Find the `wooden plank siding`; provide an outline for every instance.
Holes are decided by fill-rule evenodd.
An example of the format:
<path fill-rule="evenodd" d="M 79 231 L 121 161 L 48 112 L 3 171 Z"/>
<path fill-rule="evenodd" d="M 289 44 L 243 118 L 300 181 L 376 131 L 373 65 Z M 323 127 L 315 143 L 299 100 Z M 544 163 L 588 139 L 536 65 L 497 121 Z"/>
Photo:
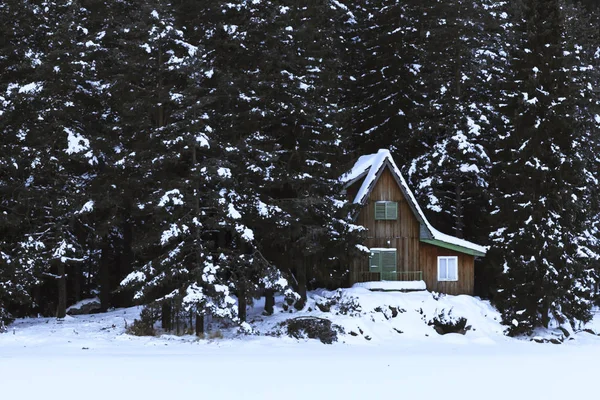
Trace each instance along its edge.
<path fill-rule="evenodd" d="M 419 271 L 419 241 L 420 225 L 403 194 L 390 171 L 386 168 L 382 173 L 363 208 L 361 209 L 356 222 L 369 230 L 364 245 L 370 248 L 397 248 L 397 272 Z M 394 201 L 398 203 L 398 219 L 389 221 L 375 220 L 375 205 L 376 201 Z M 361 276 L 369 272 L 368 258 L 366 257 L 355 260 L 352 270 L 351 279 L 352 283 L 362 281 Z M 353 197 L 357 189 L 353 185 L 348 189 L 348 194 Z"/>
<path fill-rule="evenodd" d="M 469 255 L 425 243 L 420 242 L 420 225 L 390 170 L 385 168 L 359 213 L 356 222 L 369 230 L 364 245 L 370 248 L 395 248 L 397 252 L 397 272 L 421 271 L 428 290 L 449 294 L 472 294 L 474 286 L 474 257 Z M 458 282 L 437 282 L 437 256 L 458 256 Z M 375 220 L 375 205 L 376 201 L 393 201 L 398 202 L 398 220 L 389 221 Z M 351 265 L 350 284 L 364 281 L 369 274 L 369 260 L 367 256 L 356 258 Z M 347 193 L 350 198 L 354 198 L 361 185 L 360 181 L 347 188 Z"/>
<path fill-rule="evenodd" d="M 439 247 L 425 243 L 420 243 L 420 261 L 423 272 L 423 279 L 425 282 L 428 290 L 454 295 L 461 294 L 473 294 L 474 288 L 474 256 Z M 448 282 L 450 281 L 443 281 L 439 282 L 437 279 L 437 258 L 441 256 L 454 256 L 458 257 L 458 281 Z"/>

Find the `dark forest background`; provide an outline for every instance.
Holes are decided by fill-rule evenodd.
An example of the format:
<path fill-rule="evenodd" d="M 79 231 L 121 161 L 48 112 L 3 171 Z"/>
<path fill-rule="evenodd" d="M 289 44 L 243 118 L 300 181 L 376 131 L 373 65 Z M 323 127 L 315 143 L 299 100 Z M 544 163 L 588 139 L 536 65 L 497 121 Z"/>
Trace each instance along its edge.
<path fill-rule="evenodd" d="M 345 285 L 349 260 L 358 255 L 362 231 L 347 218 L 353 207 L 346 202 L 338 179 L 360 155 L 390 148 L 432 224 L 444 232 L 490 246 L 488 257 L 477 262 L 477 294 L 494 300 L 514 335 L 556 322 L 585 322 L 597 297 L 600 268 L 598 264 L 600 104 L 600 1 L 543 0 L 318 0 L 298 1 L 88 0 L 52 1 L 4 0 L 0 6 L 0 320 L 35 314 L 64 316 L 67 305 L 97 295 L 104 310 L 137 302 L 167 304 L 185 312 L 245 321 L 245 307 L 257 297 L 284 290 L 302 308 L 307 289 Z"/>

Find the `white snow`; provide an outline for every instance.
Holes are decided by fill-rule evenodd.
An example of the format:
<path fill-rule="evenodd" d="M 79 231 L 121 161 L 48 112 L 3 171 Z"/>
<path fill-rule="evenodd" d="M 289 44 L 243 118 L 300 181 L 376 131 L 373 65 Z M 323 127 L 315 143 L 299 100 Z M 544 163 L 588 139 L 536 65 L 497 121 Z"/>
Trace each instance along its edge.
<path fill-rule="evenodd" d="M 234 205 L 230 203 L 228 206 L 228 216 L 233 219 L 241 219 L 242 216 L 238 210 L 236 209 Z"/>
<path fill-rule="evenodd" d="M 418 281 L 379 281 L 356 283 L 353 286 L 353 288 L 362 288 L 372 290 L 388 290 L 392 291 L 415 290 L 426 290 L 426 285 L 424 281 L 420 280 Z"/>
<path fill-rule="evenodd" d="M 84 204 L 81 209 L 78 213 L 79 214 L 85 213 L 93 211 L 95 202 L 92 200 L 90 200 Z"/>
<path fill-rule="evenodd" d="M 217 173 L 220 177 L 227 178 L 231 178 L 232 176 L 231 170 L 228 168 L 220 167 L 222 168 L 218 168 Z"/>
<path fill-rule="evenodd" d="M 347 187 L 363 177 L 365 177 L 353 201 L 356 204 L 364 205 L 370 192 L 375 184 L 379 170 L 387 163 L 400 184 L 417 213 L 417 217 L 426 227 L 433 239 L 479 252 L 485 254 L 488 248 L 468 241 L 445 234 L 434 228 L 429 222 L 418 204 L 414 195 L 410 189 L 393 159 L 388 149 L 380 149 L 377 153 L 363 156 L 359 158 L 350 171 L 343 175 L 340 179 Z"/>
<path fill-rule="evenodd" d="M 242 238 L 249 242 L 253 241 L 254 239 L 254 234 L 253 230 L 241 224 L 237 224 L 239 225 L 236 225 L 236 231 L 240 234 Z"/>
<path fill-rule="evenodd" d="M 179 190 L 178 189 L 174 189 L 169 191 L 168 191 L 163 195 L 159 201 L 158 205 L 159 207 L 163 207 L 170 202 L 174 205 L 183 205 L 183 196 Z"/>
<path fill-rule="evenodd" d="M 117 309 L 107 313 L 69 317 L 60 323 L 53 318 L 18 319 L 5 334 L 0 334 L 0 375 L 4 383 L 2 397 L 8 399 L 74 400 L 84 397 L 88 400 L 103 400 L 111 398 L 142 398 L 148 400 L 190 397 L 190 393 L 202 393 L 204 397 L 226 399 L 275 399 L 283 396 L 288 400 L 305 399 L 389 399 L 402 398 L 460 400 L 505 400 L 512 397 L 520 399 L 594 399 L 600 351 L 600 337 L 582 332 L 573 335 L 574 340 L 557 345 L 510 339 L 500 334 L 501 327 L 494 319 L 500 317 L 487 303 L 467 296 L 444 296 L 436 300 L 430 293 L 374 293 L 361 289 L 348 289 L 342 296 L 359 296 L 363 317 L 336 316 L 334 322 L 342 324 L 348 332 L 360 325 L 363 333 L 356 336 L 344 335 L 334 345 L 324 345 L 315 340 L 300 340 L 249 335 L 231 341 L 225 331 L 225 339 L 196 339 L 192 336 L 133 337 L 125 334 L 125 327 L 139 316 L 140 308 Z M 473 327 L 465 335 L 449 334 L 441 336 L 423 322 L 419 309 L 428 317 L 441 308 L 450 306 L 457 315 L 465 316 Z M 261 317 L 258 307 L 250 310 L 251 325 L 256 329 L 262 319 L 280 320 L 290 315 L 280 309 L 279 297 L 274 317 Z M 386 310 L 375 312 L 374 306 L 394 305 L 406 311 L 394 317 Z M 310 293 L 310 305 L 335 293 L 319 291 Z M 594 329 L 600 326 L 600 320 L 596 319 L 588 326 Z M 58 380 L 64 383 L 61 388 L 55 387 Z"/>
<path fill-rule="evenodd" d="M 100 299 L 97 297 L 93 297 L 95 298 L 90 298 L 82 300 L 70 306 L 66 309 L 67 315 L 71 311 L 75 310 L 79 310 L 84 306 L 88 305 L 89 304 L 100 304 Z"/>
<path fill-rule="evenodd" d="M 18 91 L 20 93 L 33 94 L 38 93 L 43 89 L 43 85 L 41 83 L 35 82 L 31 82 L 33 83 L 26 84 L 20 87 Z M 10 84 L 9 86 L 9 91 L 10 89 Z"/>
<path fill-rule="evenodd" d="M 67 154 L 71 154 L 78 153 L 88 150 L 90 144 L 89 140 L 85 138 L 80 134 L 71 130 L 70 128 L 64 127 L 64 132 L 67 133 L 67 143 L 68 141 L 67 149 L 65 150 Z"/>

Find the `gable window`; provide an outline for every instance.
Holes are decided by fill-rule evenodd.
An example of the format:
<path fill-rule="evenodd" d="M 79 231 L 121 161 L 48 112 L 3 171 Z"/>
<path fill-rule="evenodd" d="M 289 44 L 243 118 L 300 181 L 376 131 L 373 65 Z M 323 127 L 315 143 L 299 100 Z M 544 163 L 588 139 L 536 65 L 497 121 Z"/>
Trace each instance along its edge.
<path fill-rule="evenodd" d="M 391 201 L 376 201 L 375 204 L 375 220 L 397 220 L 398 216 L 398 203 Z"/>
<path fill-rule="evenodd" d="M 438 281 L 458 281 L 458 257 L 454 256 L 443 256 L 438 258 Z"/>
<path fill-rule="evenodd" d="M 379 273 L 379 280 L 397 280 L 396 267 L 397 258 L 396 256 L 396 248 L 373 248 L 371 251 L 369 266 L 370 266 L 369 271 L 372 273 Z"/>

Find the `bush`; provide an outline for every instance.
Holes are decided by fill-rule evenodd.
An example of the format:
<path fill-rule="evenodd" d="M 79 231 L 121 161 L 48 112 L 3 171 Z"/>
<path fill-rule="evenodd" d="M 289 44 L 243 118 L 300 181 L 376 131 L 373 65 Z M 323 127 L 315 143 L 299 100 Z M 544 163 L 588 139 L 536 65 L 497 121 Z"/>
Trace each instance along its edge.
<path fill-rule="evenodd" d="M 338 333 L 344 333 L 343 328 L 334 324 L 329 320 L 321 318 L 311 317 L 300 317 L 284 321 L 281 325 L 286 327 L 288 336 L 298 339 L 304 339 L 308 338 L 313 339 L 318 339 L 325 344 L 331 344 L 338 340 Z"/>
<path fill-rule="evenodd" d="M 154 336 L 156 333 L 154 326 L 160 317 L 160 308 L 156 305 L 146 305 L 142 310 L 140 314 L 140 318 L 135 320 L 131 325 L 126 328 L 126 333 L 131 335 L 138 336 Z"/>
<path fill-rule="evenodd" d="M 463 317 L 457 318 L 451 315 L 451 310 L 446 313 L 444 309 L 439 314 L 435 316 L 432 320 L 428 321 L 428 325 L 433 326 L 437 333 L 441 335 L 452 333 L 457 333 L 465 335 L 466 331 L 470 329 L 470 326 L 467 326 L 467 319 Z"/>

